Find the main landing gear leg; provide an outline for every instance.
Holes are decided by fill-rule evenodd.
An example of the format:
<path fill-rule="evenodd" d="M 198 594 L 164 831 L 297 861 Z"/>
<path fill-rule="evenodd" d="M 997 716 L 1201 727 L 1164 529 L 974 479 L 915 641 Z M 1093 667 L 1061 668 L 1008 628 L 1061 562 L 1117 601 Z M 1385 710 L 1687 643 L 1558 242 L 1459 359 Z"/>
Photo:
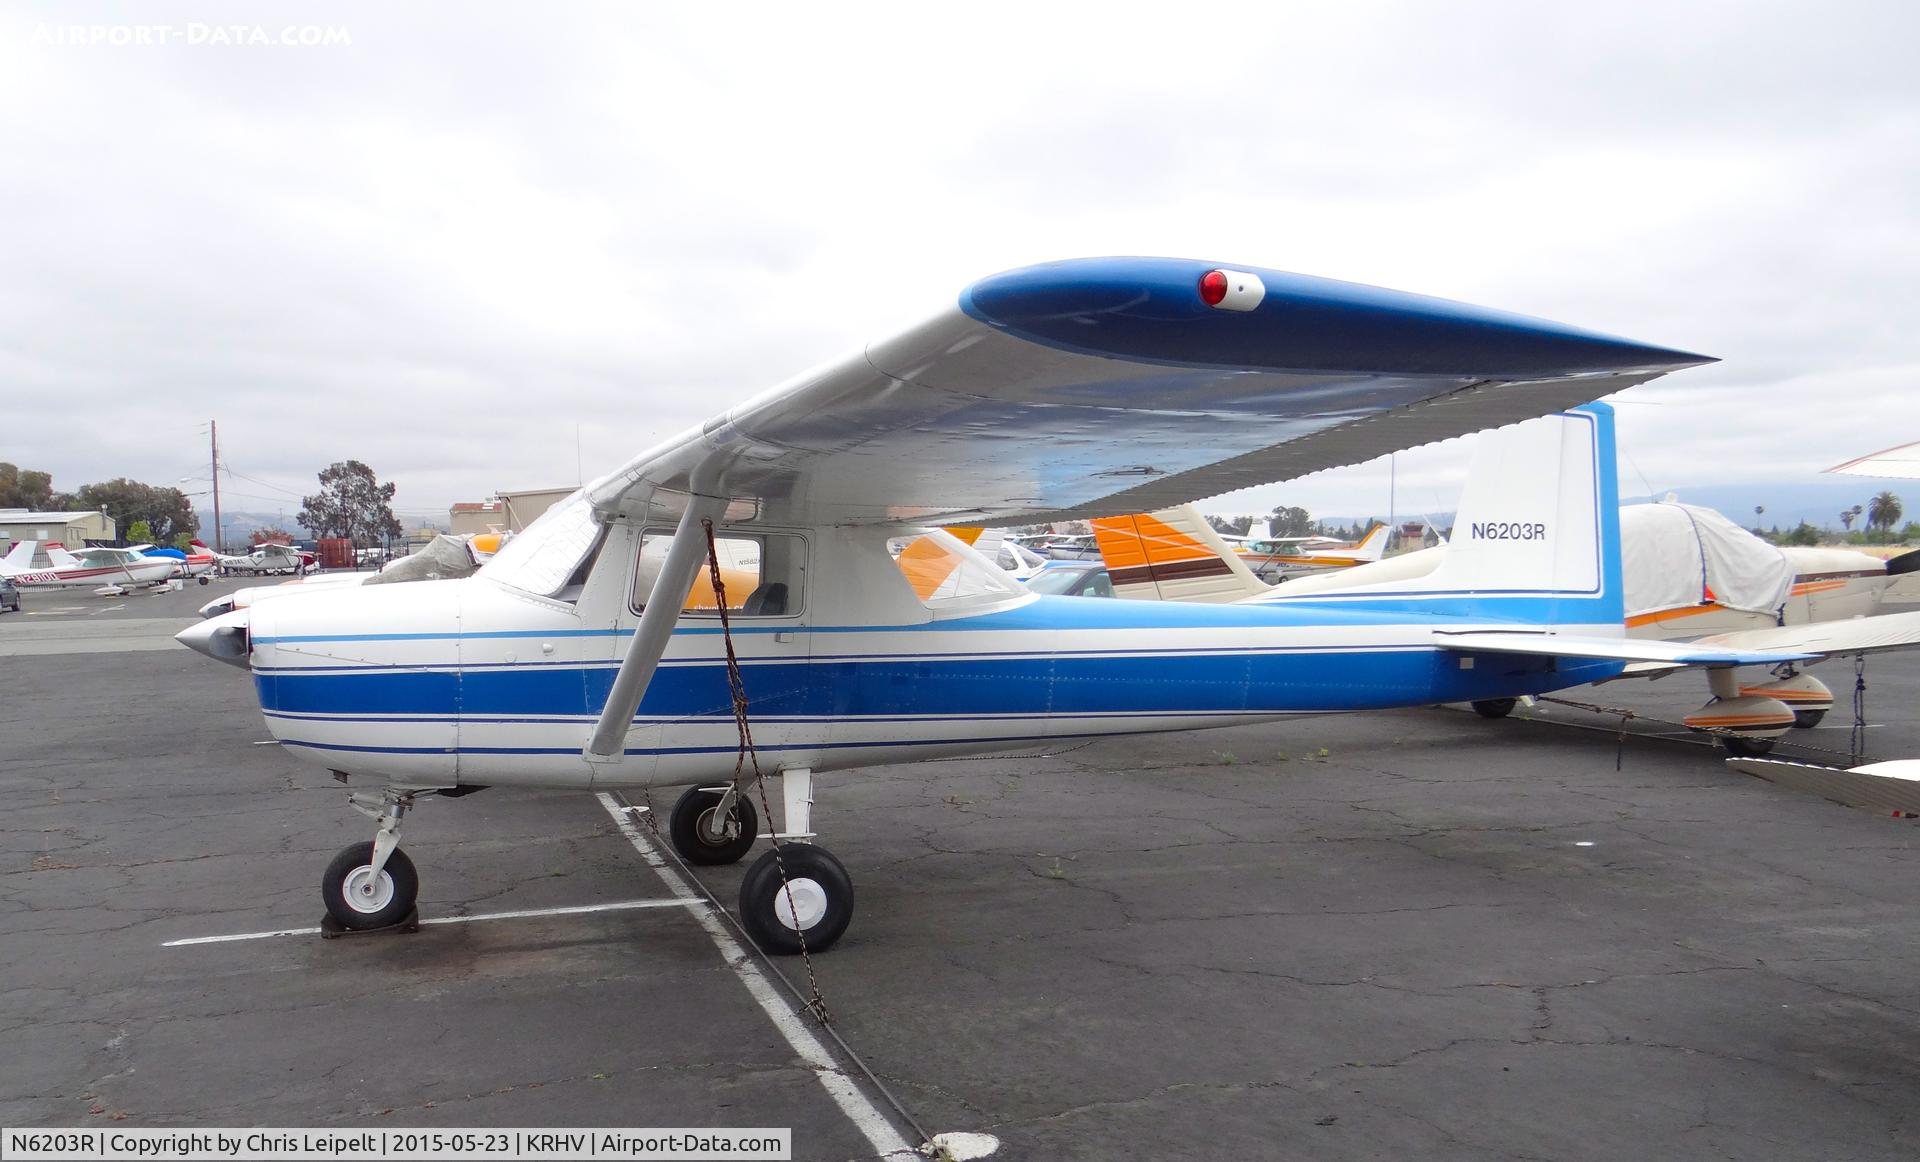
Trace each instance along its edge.
<path fill-rule="evenodd" d="M 736 783 L 723 787 L 694 787 L 685 792 L 673 807 L 669 822 L 669 835 L 677 853 L 690 864 L 710 866 L 734 863 L 744 857 L 758 838 L 758 814 L 746 789 Z"/>
<path fill-rule="evenodd" d="M 339 852 L 327 868 L 322 881 L 323 900 L 330 920 L 342 930 L 362 931 L 407 924 L 414 919 L 419 879 L 410 859 L 398 847 L 402 820 L 414 802 L 414 792 L 388 788 L 379 796 L 355 792 L 348 797 L 355 809 L 378 821 L 378 829 L 372 842 L 351 845 Z"/>
<path fill-rule="evenodd" d="M 853 884 L 842 864 L 824 848 L 812 842 L 811 811 L 813 800 L 810 768 L 795 768 L 782 772 L 785 830 L 774 835 L 775 846 L 751 865 L 742 882 L 738 904 L 743 925 L 759 946 L 770 953 L 788 955 L 823 951 L 832 946 L 846 930 L 852 918 L 854 902 Z"/>

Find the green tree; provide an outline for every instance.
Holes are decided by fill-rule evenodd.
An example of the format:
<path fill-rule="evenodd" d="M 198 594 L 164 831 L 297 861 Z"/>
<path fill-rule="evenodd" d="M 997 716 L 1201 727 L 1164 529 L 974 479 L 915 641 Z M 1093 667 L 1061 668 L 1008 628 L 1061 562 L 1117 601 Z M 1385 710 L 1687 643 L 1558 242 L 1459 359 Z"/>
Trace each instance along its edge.
<path fill-rule="evenodd" d="M 0 462 L 0 508 L 23 508 L 39 511 L 49 511 L 53 495 L 50 473 L 32 470 L 22 470 L 12 463 Z"/>
<path fill-rule="evenodd" d="M 1205 518 L 1214 531 L 1233 536 L 1246 536 L 1250 529 L 1254 519 L 1250 516 L 1227 518 L 1209 515 Z"/>
<path fill-rule="evenodd" d="M 150 544 L 154 542 L 154 535 L 148 520 L 140 519 L 135 521 L 127 529 L 123 535 L 123 539 L 133 544 Z"/>
<path fill-rule="evenodd" d="M 390 506 L 398 488 L 392 482 L 381 484 L 371 468 L 355 459 L 336 463 L 319 473 L 320 492 L 304 498 L 298 521 L 317 537 L 346 537 L 358 546 L 368 546 L 402 536 L 402 529 Z"/>
<path fill-rule="evenodd" d="M 1821 539 L 1820 530 L 1803 520 L 1794 529 L 1790 530 L 1782 536 L 1780 543 L 1788 545 L 1803 546 L 1810 546 L 1817 545 Z"/>
<path fill-rule="evenodd" d="M 131 531 L 138 522 L 146 522 L 148 535 L 145 540 L 155 543 L 170 541 L 181 532 L 192 533 L 198 531 L 199 521 L 187 497 L 176 488 L 152 486 L 121 477 L 107 482 L 83 485 L 74 496 L 73 503 L 83 510 L 104 510 L 124 537 L 131 536 Z"/>
<path fill-rule="evenodd" d="M 1867 522 L 1869 528 L 1890 531 L 1903 515 L 1903 510 L 1899 497 L 1890 491 L 1881 491 L 1870 500 L 1867 510 Z"/>
<path fill-rule="evenodd" d="M 1268 523 L 1269 528 L 1268 535 L 1275 537 L 1303 537 L 1312 535 L 1314 522 L 1306 509 L 1294 506 L 1278 506 L 1272 510 L 1272 516 Z"/>

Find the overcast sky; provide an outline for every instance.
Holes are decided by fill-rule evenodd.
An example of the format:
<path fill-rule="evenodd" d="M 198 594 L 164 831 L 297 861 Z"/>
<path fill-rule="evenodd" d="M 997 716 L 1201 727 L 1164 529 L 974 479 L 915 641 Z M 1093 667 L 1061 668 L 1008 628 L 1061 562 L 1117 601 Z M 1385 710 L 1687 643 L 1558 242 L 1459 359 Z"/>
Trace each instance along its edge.
<path fill-rule="evenodd" d="M 1620 397 L 1625 491 L 1792 477 L 1920 434 L 1920 23 L 1912 4 L 1159 4 L 1132 16 L 1110 4 L 576 6 L 161 3 L 12 6 L 0 30 L 0 459 L 52 471 L 60 489 L 118 475 L 206 490 L 206 420 L 219 420 L 233 508 L 292 511 L 328 462 L 358 457 L 398 484 L 402 515 L 428 515 L 500 488 L 573 483 L 799 370 L 924 315 L 981 275 L 1046 259 L 1158 253 L 1285 269 L 1464 299 L 1722 357 Z M 1215 502 L 1216 512 L 1296 502 L 1325 515 L 1385 510 L 1386 470 L 1375 463 Z M 1457 444 L 1398 457 L 1401 511 L 1452 507 L 1464 453 Z M 316 23 L 351 40 L 330 46 L 214 44 L 213 25 L 259 26 L 269 38 Z M 91 28 L 172 26 L 164 44 L 91 44 Z"/>

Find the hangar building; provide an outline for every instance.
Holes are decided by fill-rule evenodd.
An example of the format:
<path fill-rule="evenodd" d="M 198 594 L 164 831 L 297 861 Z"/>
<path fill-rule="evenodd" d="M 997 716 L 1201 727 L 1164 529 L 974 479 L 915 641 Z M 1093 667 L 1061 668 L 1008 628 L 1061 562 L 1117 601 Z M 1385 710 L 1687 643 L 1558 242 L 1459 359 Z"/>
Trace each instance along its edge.
<path fill-rule="evenodd" d="M 38 540 L 59 543 L 71 549 L 80 547 L 89 542 L 113 542 L 116 538 L 115 522 L 102 511 L 63 512 L 36 512 L 19 508 L 0 509 L 0 553 L 7 551 L 17 542 Z"/>

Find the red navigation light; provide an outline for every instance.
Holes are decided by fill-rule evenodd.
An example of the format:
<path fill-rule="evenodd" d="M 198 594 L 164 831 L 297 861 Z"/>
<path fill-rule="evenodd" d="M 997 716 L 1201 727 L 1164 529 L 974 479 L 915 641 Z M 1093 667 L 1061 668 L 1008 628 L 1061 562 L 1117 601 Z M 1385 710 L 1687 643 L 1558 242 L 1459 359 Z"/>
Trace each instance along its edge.
<path fill-rule="evenodd" d="M 1199 295 L 1208 306 L 1217 306 L 1225 299 L 1229 286 L 1228 278 L 1223 271 L 1216 269 L 1204 274 L 1199 281 Z"/>

